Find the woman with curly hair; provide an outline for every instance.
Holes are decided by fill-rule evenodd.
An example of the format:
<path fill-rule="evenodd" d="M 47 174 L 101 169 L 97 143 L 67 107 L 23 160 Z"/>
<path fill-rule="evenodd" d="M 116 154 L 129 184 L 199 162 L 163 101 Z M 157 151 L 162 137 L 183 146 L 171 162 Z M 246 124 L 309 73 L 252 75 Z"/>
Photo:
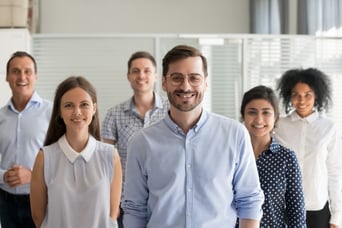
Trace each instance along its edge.
<path fill-rule="evenodd" d="M 292 69 L 284 73 L 280 79 L 278 86 L 279 94 L 283 104 L 287 116 L 280 118 L 274 133 L 274 137 L 283 145 L 295 151 L 302 171 L 307 224 L 307 228 L 337 228 L 340 223 L 342 214 L 342 186 L 341 182 L 342 178 L 342 167 L 340 151 L 340 142 L 341 138 L 335 125 L 332 121 L 324 116 L 324 111 L 328 110 L 331 100 L 331 87 L 329 77 L 320 70 L 312 68 L 306 69 Z"/>

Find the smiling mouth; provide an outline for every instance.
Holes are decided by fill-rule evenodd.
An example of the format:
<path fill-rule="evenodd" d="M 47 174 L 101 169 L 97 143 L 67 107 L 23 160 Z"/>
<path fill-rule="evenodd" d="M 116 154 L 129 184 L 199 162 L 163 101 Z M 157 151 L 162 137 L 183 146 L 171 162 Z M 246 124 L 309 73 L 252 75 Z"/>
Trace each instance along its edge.
<path fill-rule="evenodd" d="M 253 127 L 257 129 L 261 129 L 265 128 L 265 125 L 253 125 Z"/>
<path fill-rule="evenodd" d="M 195 96 L 195 93 L 191 92 L 185 92 L 187 93 L 181 92 L 176 92 L 176 94 L 178 97 L 185 98 L 190 98 Z"/>

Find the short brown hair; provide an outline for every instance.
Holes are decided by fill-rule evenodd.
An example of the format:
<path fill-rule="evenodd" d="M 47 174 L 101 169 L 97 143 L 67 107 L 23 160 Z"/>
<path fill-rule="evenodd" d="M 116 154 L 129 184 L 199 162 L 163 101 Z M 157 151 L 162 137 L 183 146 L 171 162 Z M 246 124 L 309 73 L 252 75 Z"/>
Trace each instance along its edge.
<path fill-rule="evenodd" d="M 165 78 L 169 69 L 169 65 L 179 60 L 184 59 L 190 57 L 201 57 L 203 65 L 203 71 L 205 75 L 204 74 L 205 78 L 208 74 L 207 69 L 207 61 L 206 59 L 201 52 L 201 51 L 193 47 L 185 45 L 178 45 L 173 48 L 168 52 L 167 53 L 163 59 L 162 63 L 163 71 L 162 73 Z"/>

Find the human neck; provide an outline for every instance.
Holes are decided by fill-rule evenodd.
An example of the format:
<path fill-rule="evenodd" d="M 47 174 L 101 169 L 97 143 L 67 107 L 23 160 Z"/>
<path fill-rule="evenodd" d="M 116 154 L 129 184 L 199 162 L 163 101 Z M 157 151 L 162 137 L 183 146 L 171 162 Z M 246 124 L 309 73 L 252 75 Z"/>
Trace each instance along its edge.
<path fill-rule="evenodd" d="M 88 132 L 84 134 L 80 133 L 76 133 L 66 132 L 66 138 L 70 146 L 77 152 L 81 152 L 86 146 L 89 138 L 89 134 Z"/>
<path fill-rule="evenodd" d="M 12 97 L 12 102 L 17 111 L 21 112 L 22 111 L 24 110 L 29 101 L 32 96 L 33 95 L 29 96 L 20 96 L 22 95 L 18 96 L 14 95 Z"/>
<path fill-rule="evenodd" d="M 259 137 L 251 136 L 251 140 L 254 154 L 256 160 L 259 156 L 259 155 L 267 149 L 268 149 L 269 146 L 271 142 L 271 136 L 269 135 L 267 135 L 263 137 Z"/>
<path fill-rule="evenodd" d="M 184 133 L 186 133 L 197 123 L 200 118 L 202 112 L 202 108 L 200 107 L 196 108 L 193 110 L 187 112 L 181 111 L 178 110 L 172 107 L 170 109 L 170 118 L 182 129 Z"/>
<path fill-rule="evenodd" d="M 154 102 L 154 93 L 152 92 L 148 93 L 140 93 L 134 94 L 134 104 L 141 117 L 144 118 L 147 111 L 148 111 L 153 108 Z"/>

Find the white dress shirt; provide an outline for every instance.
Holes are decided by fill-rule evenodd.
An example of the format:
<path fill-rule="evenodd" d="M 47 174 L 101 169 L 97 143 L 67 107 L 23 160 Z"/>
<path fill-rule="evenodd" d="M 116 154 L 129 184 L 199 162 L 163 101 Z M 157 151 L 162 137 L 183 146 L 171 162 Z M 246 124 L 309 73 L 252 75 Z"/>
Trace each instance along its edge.
<path fill-rule="evenodd" d="M 294 111 L 288 116 L 280 118 L 274 132 L 274 137 L 283 145 L 295 151 L 302 171 L 305 203 L 306 210 L 315 211 L 323 209 L 324 205 L 329 201 L 331 213 L 330 223 L 335 224 L 340 224 L 342 213 L 342 162 L 341 139 L 336 127 L 332 121 L 322 116 L 316 111 L 303 119 Z"/>

